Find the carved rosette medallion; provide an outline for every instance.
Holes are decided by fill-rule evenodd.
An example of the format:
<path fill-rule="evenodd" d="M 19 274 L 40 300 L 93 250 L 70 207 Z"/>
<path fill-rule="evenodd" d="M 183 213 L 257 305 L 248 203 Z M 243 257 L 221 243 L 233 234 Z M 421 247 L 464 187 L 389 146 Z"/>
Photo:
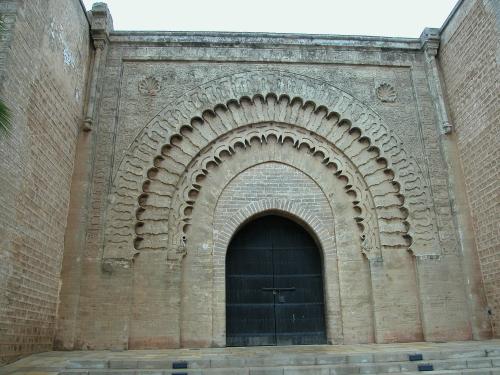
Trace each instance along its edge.
<path fill-rule="evenodd" d="M 156 78 L 152 76 L 148 76 L 140 81 L 138 85 L 138 89 L 141 94 L 147 96 L 155 96 L 159 93 L 161 89 L 161 85 L 159 80 Z"/>
<path fill-rule="evenodd" d="M 392 103 L 396 101 L 397 95 L 397 94 L 393 86 L 387 83 L 383 83 L 378 86 L 376 90 L 376 94 L 379 100 L 383 102 Z"/>

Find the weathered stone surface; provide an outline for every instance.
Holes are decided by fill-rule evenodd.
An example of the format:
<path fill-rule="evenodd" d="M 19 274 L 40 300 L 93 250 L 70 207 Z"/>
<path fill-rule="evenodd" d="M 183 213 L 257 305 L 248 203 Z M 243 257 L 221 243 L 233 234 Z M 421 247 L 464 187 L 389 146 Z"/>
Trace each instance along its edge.
<path fill-rule="evenodd" d="M 500 162 L 499 151 L 500 135 L 499 131 L 500 109 L 498 102 L 499 62 L 500 5 L 495 0 L 468 1 L 454 13 L 442 32 L 439 59 L 446 88 L 446 95 L 453 124 L 456 129 L 454 157 L 460 160 L 460 164 L 463 174 L 459 176 L 461 183 L 458 187 L 465 196 L 458 209 L 463 212 L 471 211 L 472 215 L 471 228 L 461 230 L 460 235 L 470 242 L 473 249 L 478 254 L 492 325 L 496 336 L 500 335 L 500 207 L 498 203 L 500 199 Z"/>
<path fill-rule="evenodd" d="M 334 346 L 330 345 L 261 347 L 206 348 L 196 350 L 180 349 L 145 351 L 126 351 L 119 353 L 107 351 L 73 352 L 60 352 L 44 353 L 32 356 L 0 369 L 0 374 L 91 374 L 108 375 L 117 374 L 172 375 L 184 372 L 200 375 L 245 373 L 250 374 L 282 374 L 287 372 L 307 374 L 328 371 L 329 374 L 419 374 L 418 365 L 433 365 L 435 374 L 470 374 L 495 373 L 499 368 L 494 359 L 485 361 L 485 352 L 497 349 L 500 344 L 498 340 L 442 343 L 373 344 Z M 437 359 L 418 361 L 408 361 L 409 354 L 424 352 Z M 68 369 L 68 363 L 75 363 L 77 358 L 87 358 L 81 361 L 82 367 L 78 369 Z M 440 359 L 440 353 L 451 352 L 458 354 L 454 359 Z M 180 361 L 187 364 L 187 369 L 172 369 L 172 363 Z M 104 362 L 110 365 L 104 368 L 96 369 L 93 364 Z M 120 369 L 112 368 L 110 363 L 122 365 Z M 459 356 L 460 352 L 467 353 L 467 360 Z M 166 366 L 160 367 L 162 361 Z"/>
<path fill-rule="evenodd" d="M 70 189 L 78 135 L 83 110 L 90 57 L 88 23 L 78 1 L 53 0 L 13 1 L 8 0 L 0 2 L 0 15 L 7 25 L 7 33 L 0 38 L 0 95 L 12 112 L 12 131 L 0 134 L 0 364 L 31 353 L 52 350 L 54 338 L 66 225 L 70 198 Z"/>
<path fill-rule="evenodd" d="M 14 129 L 0 144 L 1 229 L 0 268 L 0 359 L 8 362 L 20 355 L 56 347 L 62 349 L 141 349 L 226 346 L 225 254 L 234 232 L 257 216 L 271 213 L 288 217 L 304 226 L 319 245 L 322 258 L 327 339 L 330 344 L 377 343 L 482 339 L 492 334 L 482 283 L 483 274 L 494 331 L 498 335 L 498 240 L 497 187 L 498 111 L 493 77 L 498 75 L 493 45 L 498 41 L 498 7 L 492 0 L 463 2 L 442 30 L 425 29 L 420 39 L 220 33 L 116 32 L 106 4 L 96 4 L 87 20 L 77 0 L 65 7 L 60 0 L 49 0 L 46 7 L 40 2 L 2 1 L 0 13 L 6 15 L 7 34 L 0 42 L 1 93 L 14 109 Z M 402 364 L 402 353 L 361 353 L 324 364 L 340 368 L 320 367 L 329 357 L 267 358 L 262 365 L 282 364 L 277 373 L 317 373 L 414 371 L 416 366 Z M 227 358 L 193 359 L 194 367 L 254 366 L 261 358 Z M 140 364 L 129 358 L 116 358 L 105 365 L 128 371 Z M 432 354 L 443 369 L 470 363 Z M 470 368 L 487 364 L 471 351 Z M 469 42 L 469 29 L 482 44 Z M 241 368 L 242 373 L 259 373 L 253 368 Z M 155 370 L 164 363 L 145 363 Z"/>

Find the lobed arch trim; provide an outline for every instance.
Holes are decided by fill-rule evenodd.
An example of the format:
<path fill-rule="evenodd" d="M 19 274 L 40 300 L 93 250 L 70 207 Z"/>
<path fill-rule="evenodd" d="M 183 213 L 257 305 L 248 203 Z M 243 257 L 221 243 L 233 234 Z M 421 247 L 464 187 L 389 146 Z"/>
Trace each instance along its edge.
<path fill-rule="evenodd" d="M 439 251 L 433 214 L 430 208 L 430 199 L 425 179 L 413 159 L 407 155 L 401 142 L 396 135 L 385 126 L 374 112 L 351 96 L 329 85 L 306 77 L 280 72 L 245 72 L 200 86 L 199 90 L 192 91 L 183 96 L 183 102 L 175 111 L 165 109 L 139 134 L 121 163 L 114 181 L 113 193 L 114 201 L 109 209 L 106 232 L 104 258 L 130 258 L 136 251 L 132 245 L 135 232 L 134 218 L 140 214 L 145 197 L 141 192 L 150 179 L 155 167 L 168 159 L 172 181 L 165 182 L 174 187 L 183 176 L 187 166 L 202 150 L 216 140 L 224 137 L 228 132 L 248 125 L 265 121 L 290 123 L 323 137 L 350 156 L 348 150 L 363 142 L 369 142 L 372 148 L 394 173 L 400 185 L 399 190 L 406 199 L 409 226 L 408 234 L 413 240 L 410 250 L 418 254 L 432 254 Z M 237 100 L 233 99 L 218 103 L 209 109 L 199 110 L 205 103 L 220 97 L 248 90 L 257 92 L 274 85 L 275 91 L 265 94 L 243 95 Z M 286 88 L 289 93 L 300 91 L 320 98 L 331 106 L 317 104 L 318 100 L 306 100 L 301 97 L 278 93 Z M 168 234 L 163 239 L 171 246 L 177 246 L 182 239 L 168 240 Z M 350 137 L 342 137 L 342 134 L 357 135 L 354 140 Z M 185 116 L 191 110 L 195 112 L 191 118 Z M 331 130 L 344 129 L 338 138 L 339 133 Z M 116 217 L 124 219 L 116 221 Z"/>

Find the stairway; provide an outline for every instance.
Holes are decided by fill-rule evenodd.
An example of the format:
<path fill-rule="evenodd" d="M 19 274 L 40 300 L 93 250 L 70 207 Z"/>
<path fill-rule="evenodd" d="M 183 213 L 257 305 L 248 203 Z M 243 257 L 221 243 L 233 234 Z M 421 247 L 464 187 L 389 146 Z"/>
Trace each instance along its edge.
<path fill-rule="evenodd" d="M 438 344 L 426 343 L 375 345 L 267 347 L 239 348 L 221 348 L 136 351 L 52 352 L 31 356 L 12 365 L 0 368 L 0 375 L 30 373 L 30 372 L 65 375 L 110 375 L 114 374 L 127 375 L 222 375 L 226 374 L 243 375 L 289 375 L 308 374 L 312 375 L 391 374 L 405 375 L 426 373 L 433 374 L 449 374 L 500 375 L 500 340 L 477 342 L 445 343 Z M 25 366 L 20 365 L 25 360 Z"/>

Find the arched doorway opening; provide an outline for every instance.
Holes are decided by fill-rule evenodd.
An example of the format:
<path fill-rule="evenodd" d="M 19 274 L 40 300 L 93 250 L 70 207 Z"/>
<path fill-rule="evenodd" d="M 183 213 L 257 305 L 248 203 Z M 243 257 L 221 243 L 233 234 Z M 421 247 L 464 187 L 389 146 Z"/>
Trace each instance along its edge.
<path fill-rule="evenodd" d="M 253 220 L 244 225 L 231 240 L 226 258 L 226 346 L 287 345 L 326 344 L 322 260 L 317 244 L 308 232 L 296 222 L 277 215 L 267 215 Z"/>

